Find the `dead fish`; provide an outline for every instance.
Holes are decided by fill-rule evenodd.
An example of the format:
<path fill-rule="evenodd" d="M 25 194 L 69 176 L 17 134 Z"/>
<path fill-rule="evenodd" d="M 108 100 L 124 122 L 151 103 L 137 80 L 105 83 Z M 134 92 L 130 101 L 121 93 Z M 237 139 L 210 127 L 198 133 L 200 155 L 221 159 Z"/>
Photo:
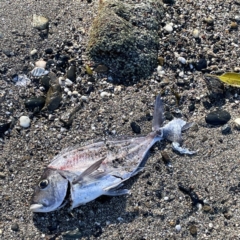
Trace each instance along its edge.
<path fill-rule="evenodd" d="M 44 76 L 42 75 L 46 75 L 50 72 L 48 71 L 43 68 L 39 67 L 35 67 L 31 72 L 32 76 L 37 77 Z"/>
<path fill-rule="evenodd" d="M 47 167 L 34 191 L 32 199 L 32 204 L 30 208 L 33 212 L 48 212 L 56 210 L 62 207 L 69 200 L 72 209 L 89 202 L 102 195 L 117 196 L 130 193 L 128 189 L 119 189 L 123 184 L 123 182 L 140 172 L 143 168 L 147 160 L 147 155 L 150 148 L 159 140 L 167 139 L 173 142 L 173 148 L 181 153 L 188 154 L 194 154 L 195 152 L 190 151 L 181 147 L 181 131 L 188 128 L 193 124 L 187 123 L 181 119 L 174 119 L 166 125 L 162 127 L 164 119 L 163 114 L 163 104 L 159 95 L 156 99 L 153 117 L 152 132 L 146 136 L 109 140 L 92 143 L 82 147 L 75 147 L 65 149 L 56 156 L 54 158 L 51 164 Z"/>

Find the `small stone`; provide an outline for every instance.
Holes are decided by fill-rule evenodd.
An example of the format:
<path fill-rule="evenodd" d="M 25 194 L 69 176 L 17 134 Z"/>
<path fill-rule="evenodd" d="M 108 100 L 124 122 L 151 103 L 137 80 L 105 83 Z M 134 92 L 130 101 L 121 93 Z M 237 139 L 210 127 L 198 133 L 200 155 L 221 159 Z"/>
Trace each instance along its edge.
<path fill-rule="evenodd" d="M 171 26 L 174 24 L 171 23 L 169 23 L 165 25 L 164 29 L 168 32 L 169 32 L 169 33 L 173 31 L 173 27 Z"/>
<path fill-rule="evenodd" d="M 237 29 L 238 27 L 238 26 L 237 22 L 231 22 L 230 27 L 232 29 Z"/>
<path fill-rule="evenodd" d="M 239 130 L 240 130 L 240 118 L 238 118 L 234 120 L 234 127 Z"/>
<path fill-rule="evenodd" d="M 159 65 L 157 68 L 157 72 L 159 77 L 162 77 L 165 73 L 165 71 L 164 71 L 162 66 Z"/>
<path fill-rule="evenodd" d="M 228 125 L 230 124 L 226 124 L 224 125 L 223 125 L 221 130 L 222 132 L 222 134 L 226 134 L 230 133 L 231 129 L 232 128 Z"/>
<path fill-rule="evenodd" d="M 170 158 L 167 152 L 165 151 L 161 151 L 161 153 L 162 159 L 165 164 L 169 164 L 171 159 Z"/>
<path fill-rule="evenodd" d="M 232 218 L 232 214 L 229 212 L 225 212 L 224 215 L 224 217 L 228 220 Z"/>
<path fill-rule="evenodd" d="M 169 199 L 170 198 L 166 196 L 165 198 L 164 196 L 164 201 L 168 201 Z"/>
<path fill-rule="evenodd" d="M 231 118 L 231 116 L 227 111 L 223 110 L 219 110 L 211 112 L 205 117 L 205 121 L 209 124 L 216 125 L 223 125 L 227 123 Z"/>
<path fill-rule="evenodd" d="M 6 175 L 4 172 L 0 172 L 0 179 L 5 179 Z"/>
<path fill-rule="evenodd" d="M 207 205 L 204 205 L 202 209 L 203 211 L 207 213 L 211 211 L 212 211 L 212 210 L 211 206 Z"/>
<path fill-rule="evenodd" d="M 104 65 L 100 64 L 94 69 L 95 72 L 100 73 L 104 73 L 108 71 L 108 67 Z"/>
<path fill-rule="evenodd" d="M 65 81 L 65 85 L 68 86 L 72 86 L 73 84 L 73 82 L 69 79 L 67 78 Z"/>
<path fill-rule="evenodd" d="M 21 116 L 19 120 L 20 122 L 20 126 L 24 128 L 28 128 L 30 125 L 31 121 L 29 117 L 27 116 Z"/>
<path fill-rule="evenodd" d="M 208 25 L 210 26 L 214 24 L 214 19 L 212 17 L 208 17 L 204 19 L 204 22 Z"/>
<path fill-rule="evenodd" d="M 2 51 L 7 57 L 11 57 L 14 56 L 14 52 L 10 51 L 12 50 L 7 49 L 3 49 Z"/>
<path fill-rule="evenodd" d="M 40 61 L 35 62 L 35 66 L 40 68 L 44 68 L 45 69 L 47 62 L 42 60 L 38 60 Z"/>
<path fill-rule="evenodd" d="M 139 125 L 135 122 L 132 122 L 130 125 L 134 133 L 140 134 L 141 133 L 141 129 Z"/>
<path fill-rule="evenodd" d="M 102 91 L 100 95 L 102 98 L 106 98 L 110 96 L 111 94 L 107 92 L 103 91 L 103 93 Z"/>
<path fill-rule="evenodd" d="M 196 65 L 196 70 L 201 71 L 203 69 L 207 68 L 207 63 L 206 59 L 200 59 Z"/>
<path fill-rule="evenodd" d="M 194 29 L 192 33 L 193 37 L 195 38 L 199 38 L 199 35 L 200 33 L 198 29 Z"/>
<path fill-rule="evenodd" d="M 19 229 L 19 225 L 17 223 L 13 223 L 11 227 L 11 230 L 14 231 L 18 231 Z"/>
<path fill-rule="evenodd" d="M 186 59 L 183 57 L 179 57 L 178 60 L 180 62 L 183 64 L 186 64 Z"/>
<path fill-rule="evenodd" d="M 181 231 L 181 225 L 176 225 L 175 227 L 176 231 L 179 231 L 177 232 Z"/>
<path fill-rule="evenodd" d="M 35 49 L 33 49 L 30 53 L 31 56 L 35 55 L 35 53 L 36 55 L 38 51 Z"/>
<path fill-rule="evenodd" d="M 42 16 L 39 16 L 34 14 L 33 16 L 32 25 L 35 28 L 41 30 L 47 29 L 49 24 L 49 20 L 46 18 Z"/>
<path fill-rule="evenodd" d="M 46 50 L 45 48 L 45 53 L 48 54 L 52 54 L 53 53 L 53 49 L 51 48 L 47 48 Z"/>
<path fill-rule="evenodd" d="M 76 81 L 76 66 L 72 65 L 72 67 L 71 65 L 67 71 L 67 73 L 66 77 L 70 80 L 74 82 Z"/>
<path fill-rule="evenodd" d="M 163 66 L 164 64 L 164 58 L 162 57 L 158 57 L 158 62 L 160 66 Z"/>
<path fill-rule="evenodd" d="M 189 228 L 190 234 L 194 236 L 197 235 L 197 227 L 195 225 L 191 225 Z"/>
<path fill-rule="evenodd" d="M 213 228 L 213 224 L 211 223 L 209 223 L 209 228 L 212 229 Z"/>
<path fill-rule="evenodd" d="M 29 109 L 32 109 L 39 108 L 39 110 L 43 108 L 45 104 L 45 98 L 43 97 L 34 97 L 27 99 L 25 102 L 25 107 Z"/>

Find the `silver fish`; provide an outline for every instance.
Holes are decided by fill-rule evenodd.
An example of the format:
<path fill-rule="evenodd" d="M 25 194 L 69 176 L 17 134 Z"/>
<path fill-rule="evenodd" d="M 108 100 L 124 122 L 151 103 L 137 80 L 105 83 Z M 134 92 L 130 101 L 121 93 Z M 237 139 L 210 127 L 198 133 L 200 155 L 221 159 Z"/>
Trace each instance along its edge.
<path fill-rule="evenodd" d="M 167 139 L 173 142 L 173 148 L 183 154 L 194 154 L 195 152 L 190 151 L 181 147 L 181 132 L 189 128 L 192 124 L 188 123 L 181 119 L 174 119 L 166 125 L 162 127 L 164 119 L 163 114 L 163 104 L 159 95 L 156 99 L 153 117 L 152 132 L 145 136 L 96 142 L 82 147 L 76 147 L 65 149 L 56 156 L 54 158 L 51 164 L 47 167 L 35 189 L 32 200 L 32 204 L 30 208 L 33 212 L 49 212 L 61 208 L 68 199 L 72 209 L 91 201 L 102 195 L 117 196 L 129 193 L 128 189 L 119 189 L 123 184 L 123 182 L 140 172 L 143 168 L 147 160 L 147 154 L 150 148 L 159 140 Z"/>

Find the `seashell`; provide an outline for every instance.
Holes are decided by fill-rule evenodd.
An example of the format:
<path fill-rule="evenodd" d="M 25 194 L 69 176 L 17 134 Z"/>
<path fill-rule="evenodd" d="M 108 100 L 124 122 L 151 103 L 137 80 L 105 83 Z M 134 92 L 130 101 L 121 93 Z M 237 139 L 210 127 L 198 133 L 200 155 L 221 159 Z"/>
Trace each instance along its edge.
<path fill-rule="evenodd" d="M 46 75 L 50 72 L 48 71 L 47 71 L 43 68 L 39 67 L 35 67 L 31 72 L 32 76 L 37 77 L 44 76 L 42 75 Z"/>
<path fill-rule="evenodd" d="M 18 75 L 14 77 L 13 80 L 15 83 L 16 81 L 16 86 L 24 86 L 22 87 L 29 85 L 31 81 L 26 75 Z"/>

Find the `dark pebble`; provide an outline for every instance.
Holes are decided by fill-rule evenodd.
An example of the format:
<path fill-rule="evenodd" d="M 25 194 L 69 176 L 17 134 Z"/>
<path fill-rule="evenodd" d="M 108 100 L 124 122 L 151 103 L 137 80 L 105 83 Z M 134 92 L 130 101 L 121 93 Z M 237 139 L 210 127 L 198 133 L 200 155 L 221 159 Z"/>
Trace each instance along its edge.
<path fill-rule="evenodd" d="M 171 121 L 173 118 L 172 114 L 169 112 L 165 112 L 165 115 L 164 113 L 166 120 L 167 120 Z"/>
<path fill-rule="evenodd" d="M 191 225 L 189 228 L 190 234 L 194 236 L 197 235 L 197 227 L 195 225 Z"/>
<path fill-rule="evenodd" d="M 13 223 L 11 227 L 11 230 L 16 231 L 20 230 L 19 229 L 19 225 L 17 223 Z"/>
<path fill-rule="evenodd" d="M 205 121 L 209 124 L 214 125 L 223 125 L 227 123 L 231 118 L 230 114 L 226 111 L 222 110 L 219 110 L 211 112 L 205 117 Z"/>
<path fill-rule="evenodd" d="M 195 110 L 195 103 L 191 103 L 188 107 L 188 108 L 190 112 Z"/>
<path fill-rule="evenodd" d="M 198 63 L 196 64 L 196 68 L 199 72 L 200 71 L 203 69 L 207 68 L 207 63 L 206 59 L 200 59 Z"/>
<path fill-rule="evenodd" d="M 141 129 L 139 125 L 135 122 L 133 122 L 130 124 L 132 129 L 134 133 L 140 134 L 141 133 Z"/>
<path fill-rule="evenodd" d="M 51 48 L 47 48 L 46 50 L 45 48 L 45 53 L 48 54 L 52 54 L 53 53 L 53 49 Z"/>
<path fill-rule="evenodd" d="M 45 89 L 47 92 L 50 87 L 50 82 L 54 82 L 57 81 L 56 74 L 52 72 L 51 72 L 47 75 L 43 76 L 40 78 L 40 82 Z"/>
<path fill-rule="evenodd" d="M 72 65 L 72 67 L 71 65 L 67 71 L 67 78 L 74 82 L 76 81 L 76 67 Z"/>
<path fill-rule="evenodd" d="M 227 134 L 231 132 L 231 128 L 229 124 L 226 124 L 222 127 L 221 132 L 222 130 L 222 134 Z"/>
<path fill-rule="evenodd" d="M 6 122 L 8 121 L 4 122 L 6 121 L 0 121 L 0 133 L 3 133 L 9 129 L 11 122 Z"/>
<path fill-rule="evenodd" d="M 2 50 L 4 54 L 8 57 L 10 57 L 14 56 L 14 54 L 11 50 L 7 49 L 4 49 Z"/>
<path fill-rule="evenodd" d="M 170 158 L 167 152 L 165 151 L 161 151 L 161 153 L 162 159 L 165 164 L 169 164 L 170 162 Z"/>
<path fill-rule="evenodd" d="M 56 63 L 55 62 L 53 59 L 49 59 L 46 64 L 46 67 L 49 68 Z"/>
<path fill-rule="evenodd" d="M 33 97 L 31 98 L 26 100 L 25 103 L 25 107 L 29 109 L 32 109 L 37 108 L 42 109 L 44 107 L 45 103 L 45 98 L 43 97 Z"/>
<path fill-rule="evenodd" d="M 94 70 L 95 72 L 99 73 L 103 73 L 108 71 L 108 67 L 104 65 L 101 64 L 97 66 Z"/>

